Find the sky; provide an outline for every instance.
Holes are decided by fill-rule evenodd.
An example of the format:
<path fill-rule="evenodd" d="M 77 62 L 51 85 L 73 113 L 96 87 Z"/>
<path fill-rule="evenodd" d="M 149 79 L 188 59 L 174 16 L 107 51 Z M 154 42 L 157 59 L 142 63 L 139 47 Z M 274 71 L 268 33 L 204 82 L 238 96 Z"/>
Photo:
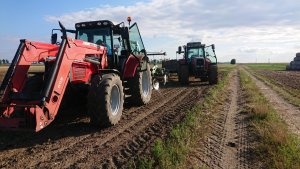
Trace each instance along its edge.
<path fill-rule="evenodd" d="M 227 62 L 234 58 L 239 62 L 289 62 L 295 57 L 295 53 L 300 51 L 300 0 L 254 0 L 250 1 L 242 0 L 148 0 L 144 1 L 132 0 L 123 1 L 119 0 L 65 0 L 61 1 L 57 0 L 46 1 L 36 0 L 25 1 L 15 0 L 2 1 L 0 7 L 0 19 L 1 25 L 0 38 L 1 42 L 0 49 L 0 57 L 11 60 L 14 55 L 19 43 L 19 39 L 26 39 L 36 41 L 50 42 L 51 29 L 58 28 L 58 19 L 69 29 L 74 29 L 74 24 L 82 21 L 105 20 L 111 20 L 116 24 L 126 20 L 127 16 L 132 16 L 132 22 L 137 22 L 147 51 L 155 52 L 160 51 L 168 52 L 166 58 L 175 59 L 178 46 L 194 41 L 200 41 L 205 44 L 215 44 L 217 57 L 220 62 Z"/>

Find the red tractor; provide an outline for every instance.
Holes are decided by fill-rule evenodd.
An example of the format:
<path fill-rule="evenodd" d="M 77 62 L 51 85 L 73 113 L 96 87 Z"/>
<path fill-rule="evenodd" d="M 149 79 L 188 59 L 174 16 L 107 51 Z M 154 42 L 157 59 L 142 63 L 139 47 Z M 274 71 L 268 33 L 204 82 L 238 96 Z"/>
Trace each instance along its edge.
<path fill-rule="evenodd" d="M 177 60 L 170 60 L 162 62 L 162 67 L 169 71 L 171 73 L 177 73 L 179 82 L 182 84 L 188 84 L 190 75 L 196 78 L 200 78 L 202 82 L 203 81 L 207 81 L 211 84 L 217 84 L 218 80 L 217 58 L 215 52 L 215 48 L 214 44 L 207 46 L 205 44 L 201 44 L 201 42 L 190 42 L 183 46 L 184 51 L 180 45 L 177 52 L 179 54 L 183 53 L 184 55 L 183 59 Z"/>
<path fill-rule="evenodd" d="M 51 40 L 52 44 L 22 40 L 21 41 L 14 58 L 6 74 L 0 87 L 0 128 L 11 129 L 30 129 L 37 132 L 49 125 L 55 118 L 68 85 L 87 85 L 89 89 L 87 99 L 88 112 L 92 123 L 101 126 L 109 126 L 117 124 L 121 117 L 122 113 L 125 96 L 128 96 L 128 101 L 138 105 L 147 104 L 150 100 L 152 92 L 152 79 L 147 55 L 138 27 L 136 23 L 128 27 L 123 22 L 116 25 L 107 20 L 84 22 L 75 24 L 76 30 L 66 30 L 64 26 L 59 22 L 62 34 L 62 41 L 57 43 L 57 34 L 52 34 Z M 44 65 L 44 72 L 29 72 L 29 68 L 36 64 L 40 64 Z M 66 36 L 70 33 L 75 33 L 75 40 Z"/>

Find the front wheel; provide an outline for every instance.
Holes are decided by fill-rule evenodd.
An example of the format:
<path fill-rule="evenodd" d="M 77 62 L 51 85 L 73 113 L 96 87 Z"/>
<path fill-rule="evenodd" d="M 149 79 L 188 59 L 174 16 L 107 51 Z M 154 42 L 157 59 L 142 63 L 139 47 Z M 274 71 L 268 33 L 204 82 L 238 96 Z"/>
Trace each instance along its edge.
<path fill-rule="evenodd" d="M 218 83 L 218 70 L 217 65 L 210 65 L 209 68 L 208 76 L 208 80 L 210 85 L 213 85 Z"/>
<path fill-rule="evenodd" d="M 115 74 L 106 74 L 102 76 L 95 76 L 92 80 L 91 86 L 88 95 L 88 109 L 92 124 L 99 126 L 106 127 L 111 126 L 117 124 L 121 117 L 123 109 L 124 99 L 124 95 L 122 83 L 119 76 Z"/>
<path fill-rule="evenodd" d="M 179 66 L 178 75 L 178 79 L 180 83 L 180 84 L 185 85 L 189 84 L 189 69 L 188 65 L 181 65 Z"/>

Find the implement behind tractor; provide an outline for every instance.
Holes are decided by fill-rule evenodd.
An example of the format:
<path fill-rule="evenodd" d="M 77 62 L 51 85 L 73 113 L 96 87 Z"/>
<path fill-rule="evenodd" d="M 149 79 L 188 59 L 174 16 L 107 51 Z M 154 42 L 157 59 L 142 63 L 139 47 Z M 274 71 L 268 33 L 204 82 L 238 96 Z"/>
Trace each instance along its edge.
<path fill-rule="evenodd" d="M 215 52 L 215 48 L 214 44 L 207 46 L 205 44 L 201 44 L 201 42 L 191 42 L 183 46 L 184 51 L 179 45 L 177 53 L 179 54 L 183 53 L 184 55 L 183 59 L 177 60 L 171 60 L 163 61 L 162 66 L 166 70 L 171 73 L 177 73 L 179 82 L 182 84 L 189 84 L 189 78 L 192 76 L 196 78 L 200 78 L 202 82 L 203 81 L 207 81 L 211 84 L 216 84 L 218 81 L 217 58 Z"/>
<path fill-rule="evenodd" d="M 88 99 L 87 103 L 88 107 L 88 111 L 92 123 L 99 126 L 107 126 L 114 125 L 120 120 L 122 113 L 125 94 L 128 96 L 128 101 L 138 105 L 146 104 L 150 101 L 152 90 L 152 79 L 149 64 L 149 60 L 138 28 L 136 23 L 127 28 L 123 22 L 115 26 L 111 21 L 104 20 L 100 21 L 84 22 L 75 24 L 76 30 L 66 30 L 60 22 L 62 41 L 57 43 L 57 34 L 52 34 L 52 44 L 22 40 L 11 64 L 0 87 L 0 128 L 39 131 L 49 125 L 56 117 L 68 84 L 76 85 L 83 84 L 89 86 Z M 44 65 L 44 72 L 29 72 L 30 67 L 37 63 Z M 75 33 L 75 39 L 67 37 L 67 33 Z"/>

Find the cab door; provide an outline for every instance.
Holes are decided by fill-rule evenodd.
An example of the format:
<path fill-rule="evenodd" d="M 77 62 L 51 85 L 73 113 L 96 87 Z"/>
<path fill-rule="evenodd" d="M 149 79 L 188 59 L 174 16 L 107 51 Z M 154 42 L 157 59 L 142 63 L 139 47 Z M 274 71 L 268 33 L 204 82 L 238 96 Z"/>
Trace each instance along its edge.
<path fill-rule="evenodd" d="M 206 47 L 205 48 L 205 58 L 209 59 L 210 63 L 213 64 L 217 64 L 217 60 L 215 52 L 213 48 L 213 45 L 211 45 Z"/>
<path fill-rule="evenodd" d="M 139 31 L 138 27 L 136 23 L 134 23 L 129 29 L 129 40 L 130 46 L 132 53 L 132 54 L 141 59 L 146 56 L 146 53 L 144 45 Z"/>

